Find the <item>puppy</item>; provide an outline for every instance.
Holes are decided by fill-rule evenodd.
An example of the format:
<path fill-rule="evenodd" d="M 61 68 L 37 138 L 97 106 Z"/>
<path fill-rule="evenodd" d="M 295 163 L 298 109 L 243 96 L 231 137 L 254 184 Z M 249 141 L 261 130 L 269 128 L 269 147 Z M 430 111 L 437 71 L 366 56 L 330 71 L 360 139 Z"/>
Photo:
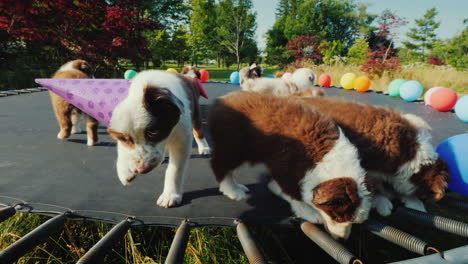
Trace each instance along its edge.
<path fill-rule="evenodd" d="M 312 86 L 314 87 L 309 87 L 299 91 L 293 94 L 294 96 L 307 97 L 318 97 L 325 96 L 327 95 L 325 89 L 321 88 L 322 87 Z"/>
<path fill-rule="evenodd" d="M 275 78 L 264 78 L 248 79 L 241 83 L 241 89 L 245 91 L 250 91 L 267 93 L 271 93 L 277 96 L 287 96 L 295 94 L 307 88 L 313 87 L 315 82 L 316 77 L 314 72 L 306 68 L 302 68 L 297 70 L 292 74 L 291 78 L 287 80 Z"/>
<path fill-rule="evenodd" d="M 195 66 L 184 66 L 181 72 L 182 75 L 187 76 L 192 78 L 196 78 L 201 79 L 201 75 L 199 69 Z"/>
<path fill-rule="evenodd" d="M 165 157 L 166 149 L 169 153 L 169 163 L 165 175 L 164 189 L 156 203 L 162 207 L 171 207 L 181 203 L 183 192 L 183 184 L 192 147 L 192 131 L 198 146 L 199 154 L 210 154 L 210 148 L 203 134 L 200 110 L 198 100 L 200 93 L 196 82 L 180 74 L 171 72 L 151 70 L 140 72 L 132 81 L 128 97 L 116 106 L 108 130 L 110 136 L 117 140 L 117 174 L 123 185 L 127 185 L 135 179 L 138 174 L 144 174 L 149 172 L 160 165 Z"/>
<path fill-rule="evenodd" d="M 424 202 L 438 201 L 443 197 L 449 180 L 449 176 L 447 164 L 439 158 L 432 145 L 429 125 L 419 117 L 411 114 L 402 114 L 390 109 L 347 101 L 340 99 L 327 97 L 319 98 L 300 98 L 303 102 L 322 113 L 330 116 L 343 130 L 346 135 L 359 151 L 362 167 L 367 170 L 369 179 L 375 186 L 375 192 L 374 206 L 380 215 L 386 216 L 391 214 L 393 207 L 391 199 L 399 198 L 407 207 L 425 212 Z"/>
<path fill-rule="evenodd" d="M 82 113 L 80 110 L 53 92 L 49 91 L 52 106 L 60 128 L 57 138 L 61 139 L 65 139 L 69 137 L 71 133 L 79 133 L 78 122 Z M 52 78 L 61 79 L 69 79 L 92 78 L 92 68 L 85 60 L 74 60 L 68 62 L 60 67 L 58 71 L 54 74 Z M 98 127 L 98 121 L 86 114 L 84 114 L 86 120 L 87 140 L 87 145 L 92 146 L 96 144 L 98 140 L 98 135 L 97 131 Z"/>
<path fill-rule="evenodd" d="M 271 175 L 270 190 L 289 202 L 295 215 L 313 223 L 324 223 L 327 229 L 334 237 L 347 238 L 350 234 L 352 223 L 360 223 L 367 219 L 371 204 L 371 197 L 364 183 L 365 171 L 360 167 L 357 150 L 344 135 L 339 127 L 329 118 L 291 98 L 251 92 L 238 91 L 219 98 L 215 102 L 210 108 L 209 117 L 209 131 L 213 141 L 213 150 L 211 166 L 223 194 L 234 200 L 242 200 L 247 198 L 247 186 L 236 183 L 231 172 L 243 163 L 248 162 L 252 164 L 260 163 L 266 165 Z"/>
<path fill-rule="evenodd" d="M 240 73 L 240 84 L 242 85 L 245 80 L 250 79 L 260 78 L 263 72 L 263 68 L 260 66 L 255 62 L 254 62 L 248 67 L 242 68 L 239 73 Z"/>

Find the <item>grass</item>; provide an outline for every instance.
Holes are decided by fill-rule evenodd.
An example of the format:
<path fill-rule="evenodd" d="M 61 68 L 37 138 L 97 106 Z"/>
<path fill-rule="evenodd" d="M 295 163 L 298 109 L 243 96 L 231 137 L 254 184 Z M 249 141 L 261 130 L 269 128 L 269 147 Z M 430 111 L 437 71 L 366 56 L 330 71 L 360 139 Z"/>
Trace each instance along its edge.
<path fill-rule="evenodd" d="M 78 220 L 68 220 L 63 229 L 53 234 L 31 252 L 19 259 L 18 264 L 53 264 L 74 263 L 114 226 L 107 223 Z M 301 233 L 298 228 L 275 226 L 262 226 L 249 229 L 257 241 L 269 264 L 289 263 L 293 264 L 310 263 L 312 259 L 327 259 L 319 263 L 335 263 L 332 259 Z M 149 264 L 164 263 L 168 251 L 175 232 L 174 228 L 148 226 L 131 226 L 131 228 L 106 256 L 104 263 L 140 264 Z M 191 264 L 202 264 L 206 263 L 221 264 L 238 264 L 249 263 L 243 251 L 234 228 L 204 227 L 198 227 L 191 230 L 190 237 L 185 254 L 184 263 Z M 383 263 L 418 257 L 418 255 L 405 250 L 370 233 L 362 230 L 362 226 L 356 225 L 353 229 L 350 239 L 343 244 L 367 263 Z M 393 216 L 386 218 L 373 215 L 374 218 L 417 236 L 442 250 L 446 250 L 468 244 L 468 239 L 431 229 L 428 233 L 428 228 L 411 221 Z M 3 249 L 48 219 L 44 216 L 26 213 L 19 213 L 0 224 L 0 249 Z M 429 206 L 430 213 L 449 217 L 456 220 L 468 223 L 468 215 L 463 214 L 458 211 L 437 205 Z M 468 202 L 468 197 L 451 194 L 450 195 Z"/>

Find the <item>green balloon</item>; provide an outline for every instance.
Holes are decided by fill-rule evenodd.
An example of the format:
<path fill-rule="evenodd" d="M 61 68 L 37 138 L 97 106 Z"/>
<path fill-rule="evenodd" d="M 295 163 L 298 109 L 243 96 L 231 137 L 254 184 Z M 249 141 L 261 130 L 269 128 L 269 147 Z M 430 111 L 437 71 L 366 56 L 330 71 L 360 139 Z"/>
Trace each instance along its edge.
<path fill-rule="evenodd" d="M 133 70 L 127 70 L 124 74 L 124 78 L 128 80 L 129 79 L 130 79 L 134 78 L 137 74 L 137 72 Z"/>
<path fill-rule="evenodd" d="M 393 97 L 397 97 L 400 96 L 400 86 L 407 81 L 403 79 L 395 79 L 390 83 L 388 87 L 388 91 L 389 95 Z"/>

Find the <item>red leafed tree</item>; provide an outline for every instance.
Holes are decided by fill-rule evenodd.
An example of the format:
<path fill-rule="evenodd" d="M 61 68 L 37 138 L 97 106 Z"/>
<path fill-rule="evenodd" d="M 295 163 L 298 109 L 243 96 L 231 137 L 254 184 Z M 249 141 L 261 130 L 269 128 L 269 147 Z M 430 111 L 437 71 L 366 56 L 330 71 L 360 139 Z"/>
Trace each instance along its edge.
<path fill-rule="evenodd" d="M 428 64 L 439 66 L 447 65 L 441 58 L 433 56 L 428 56 Z"/>
<path fill-rule="evenodd" d="M 319 44 L 320 46 L 320 38 L 317 34 L 313 36 L 301 36 L 295 39 L 288 41 L 287 51 L 288 49 L 291 55 L 298 61 L 305 60 L 310 60 L 314 61 L 314 63 L 318 64 L 322 61 L 323 55 L 320 51 Z"/>
<path fill-rule="evenodd" d="M 365 64 L 360 67 L 362 71 L 381 76 L 385 71 L 390 72 L 394 72 L 400 69 L 400 58 L 394 55 L 394 51 L 391 49 L 389 49 L 382 44 L 379 44 L 379 49 L 374 51 L 369 50 L 369 55 L 367 60 Z"/>
<path fill-rule="evenodd" d="M 127 58 L 139 64 L 149 52 L 146 41 L 142 34 L 144 30 L 158 27 L 156 22 L 141 18 L 137 11 L 131 9 L 132 5 L 139 1 L 123 1 L 117 6 L 110 6 L 106 0 L 1 0 L 0 5 L 0 34 L 7 35 L 9 40 L 20 40 L 32 45 L 39 45 L 50 46 L 56 49 L 59 55 L 68 59 L 81 58 L 97 63 L 105 63 L 109 65 L 116 65 L 118 58 Z"/>

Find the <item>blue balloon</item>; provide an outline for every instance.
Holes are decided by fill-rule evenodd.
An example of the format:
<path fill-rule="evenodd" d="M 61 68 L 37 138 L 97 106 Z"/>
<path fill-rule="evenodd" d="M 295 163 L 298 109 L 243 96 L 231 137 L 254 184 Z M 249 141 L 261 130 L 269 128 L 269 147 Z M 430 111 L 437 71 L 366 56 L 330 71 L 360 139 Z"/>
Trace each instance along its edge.
<path fill-rule="evenodd" d="M 468 95 L 465 95 L 459 99 L 456 104 L 454 108 L 455 113 L 459 119 L 460 119 L 464 122 L 468 122 Z"/>
<path fill-rule="evenodd" d="M 231 83 L 236 84 L 240 84 L 240 77 L 239 72 L 235 71 L 236 72 L 232 72 L 230 76 L 230 79 Z"/>
<path fill-rule="evenodd" d="M 423 92 L 423 88 L 422 84 L 417 81 L 413 80 L 402 83 L 399 90 L 401 98 L 407 101 L 414 101 L 419 98 L 422 94 Z"/>
<path fill-rule="evenodd" d="M 273 74 L 269 74 L 265 75 L 265 77 L 270 78 L 275 78 Z"/>
<path fill-rule="evenodd" d="M 445 140 L 437 147 L 436 151 L 442 159 L 446 161 L 448 165 L 451 178 L 448 187 L 450 190 L 458 193 L 464 195 L 468 195 L 468 134 L 461 134 L 449 138 Z"/>

